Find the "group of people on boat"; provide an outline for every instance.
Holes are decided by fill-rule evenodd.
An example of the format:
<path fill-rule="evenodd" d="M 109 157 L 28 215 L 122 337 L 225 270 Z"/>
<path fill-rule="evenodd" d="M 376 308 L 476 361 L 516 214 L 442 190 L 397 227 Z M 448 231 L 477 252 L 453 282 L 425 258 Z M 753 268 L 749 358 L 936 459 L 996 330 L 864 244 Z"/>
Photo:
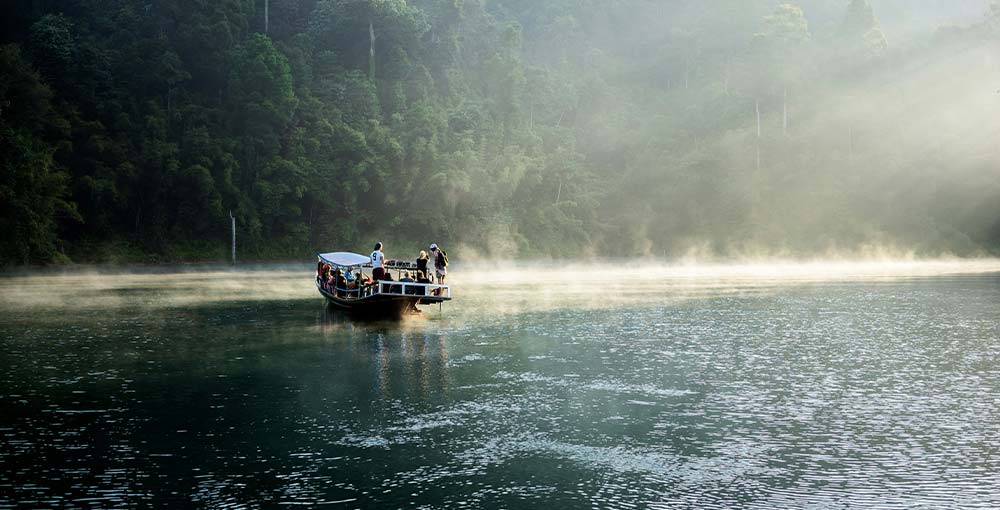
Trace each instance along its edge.
<path fill-rule="evenodd" d="M 394 281 L 390 272 L 386 269 L 386 265 L 397 265 L 395 261 L 386 261 L 382 242 L 377 242 L 371 255 L 372 273 L 371 278 L 359 270 L 353 276 L 350 271 L 345 271 L 338 267 L 334 268 L 329 264 L 321 260 L 318 264 L 317 273 L 321 287 L 337 296 L 352 297 L 361 297 L 367 295 L 370 289 L 379 282 Z M 399 282 L 427 284 L 434 283 L 429 272 L 430 257 L 426 251 L 421 250 L 416 261 L 416 268 L 412 273 L 408 270 L 402 271 Z M 448 259 L 447 253 L 433 242 L 429 247 L 434 257 L 434 276 L 438 284 L 444 284 L 447 274 Z M 424 288 L 416 287 L 407 289 L 407 293 L 424 294 Z M 401 292 L 402 285 L 390 287 L 390 292 Z M 432 292 L 440 292 L 437 288 Z"/>
<path fill-rule="evenodd" d="M 371 286 L 373 282 L 371 278 L 359 271 L 352 275 L 350 271 L 345 271 L 340 268 L 333 269 L 329 264 L 322 262 L 319 267 L 319 279 L 321 287 L 328 291 L 337 295 L 345 295 L 358 296 L 363 295 L 363 291 Z"/>

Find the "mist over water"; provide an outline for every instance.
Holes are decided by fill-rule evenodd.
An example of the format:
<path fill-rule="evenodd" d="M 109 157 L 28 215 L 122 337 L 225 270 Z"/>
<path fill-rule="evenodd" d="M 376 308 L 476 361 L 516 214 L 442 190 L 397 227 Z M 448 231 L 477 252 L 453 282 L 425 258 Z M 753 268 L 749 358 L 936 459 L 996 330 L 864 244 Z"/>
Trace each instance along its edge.
<path fill-rule="evenodd" d="M 401 322 L 357 322 L 327 310 L 312 285 L 310 267 L 260 267 L 255 270 L 24 275 L 0 280 L 0 507 L 174 506 L 249 508 L 291 505 L 349 507 L 503 508 L 580 507 L 817 508 L 992 508 L 1000 504 L 1000 468 L 993 454 L 1000 446 L 1000 374 L 994 361 L 1000 353 L 1000 261 L 983 260 L 634 265 L 620 261 L 567 264 L 457 264 L 449 279 L 456 300 Z"/>
<path fill-rule="evenodd" d="M 484 311 L 479 304 L 469 307 L 467 299 L 491 299 L 489 306 L 518 311 L 556 307 L 614 307 L 624 305 L 657 304 L 682 298 L 689 291 L 719 292 L 746 287 L 763 287 L 811 282 L 864 281 L 1000 272 L 1000 259 L 887 259 L 855 260 L 845 259 L 804 261 L 768 259 L 726 263 L 701 263 L 694 261 L 663 263 L 651 259 L 627 260 L 613 260 L 516 262 L 491 260 L 458 263 L 448 281 L 463 298 L 447 305 L 451 314 L 464 314 L 466 310 Z M 227 267 L 152 266 L 131 271 L 83 266 L 56 272 L 10 276 L 0 279 L 0 309 L 56 309 L 163 308 L 222 303 L 317 299 L 311 264 Z M 501 295 L 515 299 L 516 305 L 502 303 Z"/>

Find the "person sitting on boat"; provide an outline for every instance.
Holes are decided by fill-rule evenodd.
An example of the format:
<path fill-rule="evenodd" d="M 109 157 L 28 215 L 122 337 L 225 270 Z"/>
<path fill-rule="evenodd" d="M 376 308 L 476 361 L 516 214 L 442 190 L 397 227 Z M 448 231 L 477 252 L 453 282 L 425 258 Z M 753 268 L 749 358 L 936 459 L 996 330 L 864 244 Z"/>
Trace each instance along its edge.
<path fill-rule="evenodd" d="M 418 272 L 423 271 L 426 275 L 428 267 L 428 255 L 426 251 L 421 250 L 416 261 L 416 268 Z"/>
<path fill-rule="evenodd" d="M 385 258 L 382 250 L 383 246 L 381 242 L 377 242 L 374 247 L 374 250 L 370 256 L 373 269 L 372 272 L 372 277 L 375 282 L 383 279 L 387 273 L 384 268 L 384 262 Z"/>
<path fill-rule="evenodd" d="M 330 284 L 332 280 L 332 276 L 331 267 L 327 266 L 321 278 L 321 286 L 325 289 L 329 290 Z"/>
<path fill-rule="evenodd" d="M 432 282 L 426 277 L 426 272 L 422 271 L 415 271 L 413 275 L 415 278 L 415 283 L 424 284 L 428 284 Z M 412 294 L 419 295 L 426 295 L 426 287 L 416 286 L 413 290 Z"/>
<path fill-rule="evenodd" d="M 360 271 L 358 271 L 355 276 L 355 282 L 356 296 L 360 298 L 363 293 L 365 288 L 370 282 L 369 278 Z"/>
<path fill-rule="evenodd" d="M 402 277 L 399 281 L 403 283 L 414 283 L 414 279 L 410 275 L 409 271 L 404 271 Z M 410 287 L 406 289 L 406 294 L 412 294 L 414 288 Z"/>
<path fill-rule="evenodd" d="M 415 282 L 411 275 L 409 271 L 403 271 L 403 277 L 398 281 L 405 283 L 415 283 Z M 407 287 L 405 290 L 405 294 L 415 294 L 416 287 Z"/>
<path fill-rule="evenodd" d="M 394 294 L 403 294 L 403 285 L 390 285 L 384 289 Z M 386 270 L 385 275 L 385 281 L 390 282 L 398 281 L 392 277 L 392 273 Z"/>
<path fill-rule="evenodd" d="M 416 276 L 417 276 L 416 281 L 416 283 L 427 284 L 431 283 L 430 279 L 427 276 L 427 275 L 426 271 L 417 271 Z"/>
<path fill-rule="evenodd" d="M 342 295 L 347 288 L 347 281 L 344 275 L 342 270 L 338 268 L 337 275 L 335 280 L 336 284 L 337 296 Z"/>

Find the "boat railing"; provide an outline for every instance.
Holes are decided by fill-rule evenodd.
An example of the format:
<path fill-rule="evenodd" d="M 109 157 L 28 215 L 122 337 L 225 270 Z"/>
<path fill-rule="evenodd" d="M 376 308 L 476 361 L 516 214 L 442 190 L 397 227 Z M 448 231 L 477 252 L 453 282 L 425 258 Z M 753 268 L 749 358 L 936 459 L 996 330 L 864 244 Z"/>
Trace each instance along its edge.
<path fill-rule="evenodd" d="M 393 281 L 377 281 L 378 294 L 401 295 L 406 295 L 429 296 L 446 298 L 450 299 L 450 287 L 446 285 L 428 283 L 424 283 Z"/>
<path fill-rule="evenodd" d="M 414 296 L 421 296 L 450 299 L 450 286 L 440 284 L 394 281 L 379 281 L 363 287 L 351 289 L 339 287 L 334 287 L 338 296 L 358 299 L 376 294 L 387 295 Z"/>

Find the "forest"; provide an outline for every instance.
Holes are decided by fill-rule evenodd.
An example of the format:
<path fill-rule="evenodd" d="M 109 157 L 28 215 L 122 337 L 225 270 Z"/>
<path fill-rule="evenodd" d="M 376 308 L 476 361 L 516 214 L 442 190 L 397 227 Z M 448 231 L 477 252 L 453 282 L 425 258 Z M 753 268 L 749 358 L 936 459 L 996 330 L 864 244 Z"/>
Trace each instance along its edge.
<path fill-rule="evenodd" d="M 240 260 L 305 260 L 318 251 L 369 251 L 376 240 L 385 242 L 388 256 L 406 256 L 433 241 L 448 247 L 452 258 L 690 257 L 981 256 L 1000 254 L 1000 4 L 986 2 L 961 19 L 944 19 L 953 2 L 901 2 L 857 0 L 503 0 L 7 0 L 0 9 L 0 265 L 207 261 L 229 259 L 231 214 L 235 219 Z M 909 30 L 888 31 L 888 19 L 912 5 Z"/>

